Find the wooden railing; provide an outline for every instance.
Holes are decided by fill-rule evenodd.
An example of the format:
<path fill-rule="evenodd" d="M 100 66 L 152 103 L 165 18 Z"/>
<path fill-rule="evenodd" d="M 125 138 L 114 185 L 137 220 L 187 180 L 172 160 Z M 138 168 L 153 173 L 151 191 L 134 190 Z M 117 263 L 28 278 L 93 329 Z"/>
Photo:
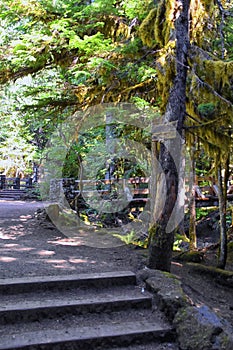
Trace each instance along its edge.
<path fill-rule="evenodd" d="M 66 196 L 68 200 L 74 200 L 81 196 L 90 198 L 95 196 L 99 196 L 103 199 L 114 201 L 119 199 L 122 194 L 126 195 L 127 202 L 133 204 L 138 207 L 139 206 L 145 206 L 149 198 L 149 177 L 134 177 L 136 178 L 122 179 L 114 179 L 108 180 L 104 179 L 96 180 L 81 180 L 83 181 L 72 179 L 63 179 L 63 189 Z"/>
<path fill-rule="evenodd" d="M 119 194 L 125 191 L 126 195 L 128 194 L 128 201 L 130 206 L 136 205 L 137 206 L 145 206 L 150 198 L 150 189 L 149 187 L 150 177 L 134 177 L 136 178 L 122 179 L 117 179 L 107 180 L 103 179 L 99 180 L 83 180 L 81 181 L 73 179 L 63 179 L 63 189 L 68 198 L 72 200 L 82 194 L 86 197 L 90 198 L 98 193 L 100 197 L 107 200 L 109 199 L 113 201 L 119 199 Z M 214 181 L 208 185 L 202 185 L 203 181 L 203 178 L 199 178 L 193 188 L 195 193 L 196 203 L 197 207 L 208 206 L 218 206 L 218 187 Z M 233 201 L 233 186 L 229 186 L 227 197 L 229 201 Z"/>
<path fill-rule="evenodd" d="M 22 189 L 29 188 L 33 187 L 32 178 L 30 178 L 8 177 L 8 178 L 4 175 L 0 175 L 0 190 L 11 189 Z"/>

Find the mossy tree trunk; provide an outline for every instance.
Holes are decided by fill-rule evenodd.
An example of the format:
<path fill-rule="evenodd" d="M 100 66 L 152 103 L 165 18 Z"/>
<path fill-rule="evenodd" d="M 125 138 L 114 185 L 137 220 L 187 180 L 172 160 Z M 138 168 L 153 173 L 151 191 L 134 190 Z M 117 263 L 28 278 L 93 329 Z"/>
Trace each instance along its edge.
<path fill-rule="evenodd" d="M 194 252 L 197 248 L 196 224 L 196 207 L 195 192 L 194 188 L 195 176 L 195 141 L 194 144 L 191 148 L 190 153 L 190 154 L 192 165 L 191 163 L 190 180 L 190 192 L 189 211 L 190 215 L 189 224 L 189 250 Z"/>
<path fill-rule="evenodd" d="M 222 179 L 222 175 L 221 166 L 218 167 L 218 183 L 219 191 L 218 195 L 219 201 L 220 226 L 220 246 L 218 264 L 218 268 L 224 269 L 226 264 L 227 258 L 227 234 L 226 221 L 227 199 L 227 181 L 229 177 L 229 156 L 226 161 L 224 179 Z"/>
<path fill-rule="evenodd" d="M 171 122 L 177 121 L 177 132 L 179 136 L 174 139 L 166 140 L 160 145 L 159 160 L 161 167 L 161 172 L 156 187 L 160 189 L 161 185 L 164 189 L 164 204 L 161 212 L 156 220 L 152 220 L 149 235 L 149 255 L 148 268 L 157 269 L 165 271 L 170 271 L 171 265 L 172 251 L 174 239 L 174 234 L 176 229 L 171 221 L 172 215 L 177 201 L 179 185 L 180 167 L 182 167 L 182 161 L 183 155 L 182 151 L 183 137 L 183 125 L 185 116 L 186 94 L 187 61 L 187 57 L 189 46 L 189 10 L 190 0 L 183 0 L 180 9 L 180 13 L 175 23 L 176 39 L 176 76 L 169 97 L 164 117 L 164 126 Z M 157 195 L 155 206 L 151 210 L 155 212 L 156 208 L 163 198 Z M 156 214 L 151 216 L 155 218 Z M 153 179 L 155 182 L 157 179 Z"/>

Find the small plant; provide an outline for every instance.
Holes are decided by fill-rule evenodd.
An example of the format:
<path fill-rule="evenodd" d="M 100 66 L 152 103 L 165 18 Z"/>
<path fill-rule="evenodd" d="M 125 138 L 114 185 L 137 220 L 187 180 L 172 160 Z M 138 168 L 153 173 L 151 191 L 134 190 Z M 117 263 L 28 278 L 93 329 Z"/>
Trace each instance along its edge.
<path fill-rule="evenodd" d="M 134 230 L 131 230 L 128 234 L 124 236 L 119 234 L 114 234 L 112 235 L 118 238 L 124 242 L 124 243 L 128 245 L 130 244 L 143 248 L 147 248 L 148 246 L 148 237 L 147 237 L 144 239 L 139 239 L 136 234 Z"/>
<path fill-rule="evenodd" d="M 178 232 L 175 236 L 174 242 L 173 245 L 173 251 L 180 251 L 182 250 L 181 245 L 183 242 L 187 242 L 188 244 L 189 240 L 188 237 L 187 237 L 184 235 L 178 234 Z"/>
<path fill-rule="evenodd" d="M 198 221 L 205 217 L 209 215 L 209 213 L 213 210 L 209 209 L 201 208 L 196 208 L 196 220 Z"/>

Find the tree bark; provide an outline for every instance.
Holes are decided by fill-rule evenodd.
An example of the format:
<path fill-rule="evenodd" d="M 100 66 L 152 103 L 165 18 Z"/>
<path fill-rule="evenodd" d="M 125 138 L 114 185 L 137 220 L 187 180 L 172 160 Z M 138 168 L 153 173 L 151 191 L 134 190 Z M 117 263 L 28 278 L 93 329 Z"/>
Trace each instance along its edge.
<path fill-rule="evenodd" d="M 196 207 L 195 192 L 194 188 L 195 176 L 195 145 L 191 148 L 190 153 L 190 155 L 192 163 L 190 175 L 190 192 L 189 211 L 190 215 L 189 224 L 189 250 L 194 252 L 197 248 L 196 226 Z"/>
<path fill-rule="evenodd" d="M 222 178 L 221 167 L 218 168 L 218 183 L 219 191 L 218 195 L 219 201 L 220 226 L 220 246 L 218 262 L 217 267 L 223 269 L 225 268 L 227 257 L 227 236 L 226 219 L 227 197 L 227 182 L 229 175 L 229 159 L 227 159 L 225 166 L 224 184 Z"/>
<path fill-rule="evenodd" d="M 176 37 L 176 75 L 173 87 L 170 93 L 164 117 L 164 126 L 173 121 L 177 121 L 177 131 L 178 135 L 175 139 L 165 140 L 160 146 L 159 161 L 162 171 L 159 175 L 159 180 L 156 186 L 158 190 L 159 187 L 161 192 L 165 197 L 165 202 L 162 210 L 156 220 L 152 220 L 149 232 L 149 255 L 148 268 L 157 269 L 165 271 L 170 271 L 175 229 L 173 223 L 171 223 L 172 214 L 175 207 L 178 195 L 179 183 L 179 174 L 182 160 L 183 126 L 185 116 L 186 92 L 187 62 L 187 57 L 189 45 L 189 10 L 190 0 L 181 0 L 182 6 L 180 9 L 180 13 L 175 23 Z M 155 206 L 151 209 L 155 213 L 155 208 L 159 206 L 162 198 L 157 195 Z M 158 179 L 152 179 L 153 182 Z"/>

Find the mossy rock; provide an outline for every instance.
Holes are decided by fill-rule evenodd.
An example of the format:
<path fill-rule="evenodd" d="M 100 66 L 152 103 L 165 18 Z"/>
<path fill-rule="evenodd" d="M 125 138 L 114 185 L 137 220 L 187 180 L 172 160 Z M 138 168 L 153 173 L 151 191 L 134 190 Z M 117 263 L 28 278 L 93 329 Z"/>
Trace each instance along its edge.
<path fill-rule="evenodd" d="M 51 204 L 45 208 L 47 213 L 48 218 L 46 219 L 49 219 L 51 221 L 57 220 L 59 216 L 60 212 L 60 208 L 58 204 L 56 203 L 52 203 L 54 204 Z"/>
<path fill-rule="evenodd" d="M 79 225 L 80 221 L 78 216 L 76 215 L 71 211 L 63 211 L 59 216 L 59 223 L 63 226 L 75 226 Z"/>
<path fill-rule="evenodd" d="M 205 305 L 200 306 L 196 307 L 189 306 L 179 310 L 176 315 L 173 323 L 176 329 L 179 344 L 181 349 L 196 350 L 212 350 L 216 349 L 221 350 L 228 350 L 232 349 L 232 341 L 230 333 L 226 329 L 226 321 L 216 315 L 210 308 Z"/>
<path fill-rule="evenodd" d="M 200 276 L 200 274 L 208 276 L 212 278 L 219 284 L 227 286 L 231 288 L 233 288 L 233 271 L 225 270 L 211 266 L 206 266 L 202 264 L 193 263 L 189 262 L 187 265 L 192 271 L 198 273 Z"/>
<path fill-rule="evenodd" d="M 184 252 L 176 256 L 175 260 L 177 260 L 187 262 L 201 263 L 204 259 L 204 253 L 199 251 L 193 251 L 189 252 Z"/>

